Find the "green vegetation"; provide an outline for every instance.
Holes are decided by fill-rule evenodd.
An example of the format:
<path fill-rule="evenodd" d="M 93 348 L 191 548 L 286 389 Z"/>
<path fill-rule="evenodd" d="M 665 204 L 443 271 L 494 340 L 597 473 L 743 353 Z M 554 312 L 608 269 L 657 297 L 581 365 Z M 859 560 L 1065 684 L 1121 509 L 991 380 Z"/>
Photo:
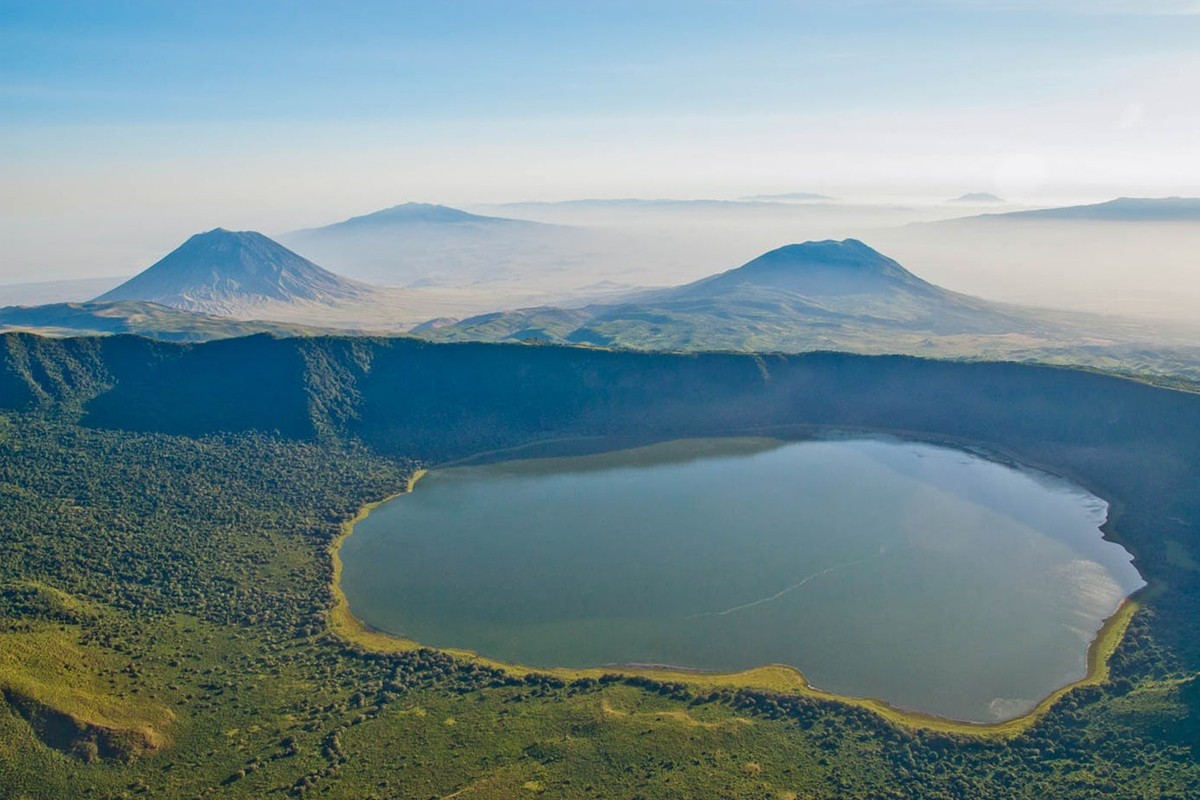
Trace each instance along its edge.
<path fill-rule="evenodd" d="M 1200 577 L 1178 553 L 1199 553 L 1200 398 L 1101 376 L 1048 368 L 824 355 L 803 357 L 677 356 L 518 346 L 434 346 L 401 341 L 255 338 L 184 347 L 136 339 L 56 340 L 9 334 L 0 339 L 0 797 L 512 797 L 1081 798 L 1104 797 L 1186 798 L 1200 794 L 1200 644 L 1192 634 L 1200 603 Z M 555 436 L 651 437 L 789 424 L 905 430 L 938 439 L 977 442 L 1005 455 L 1064 473 L 1118 504 L 1120 539 L 1158 590 L 1141 598 L 1098 681 L 1062 694 L 1026 730 L 1010 737 L 983 737 L 899 724 L 871 710 L 799 693 L 635 675 L 565 676 L 506 671 L 422 648 L 379 652 L 331 633 L 335 543 L 359 509 L 404 489 L 419 465 Z"/>

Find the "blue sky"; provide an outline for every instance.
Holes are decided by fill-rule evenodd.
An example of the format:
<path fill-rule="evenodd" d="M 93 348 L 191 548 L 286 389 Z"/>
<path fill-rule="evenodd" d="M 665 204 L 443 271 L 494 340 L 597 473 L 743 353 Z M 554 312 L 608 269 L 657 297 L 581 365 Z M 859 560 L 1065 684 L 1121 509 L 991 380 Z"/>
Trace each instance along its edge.
<path fill-rule="evenodd" d="M 855 108 L 943 108 L 1045 99 L 1088 89 L 1121 73 L 1125 61 L 1195 55 L 1200 42 L 1200 15 L 1096 13 L 1122 4 L 1088 3 L 878 2 L 625 2 L 361 2 L 51 2 L 0 3 L 0 112 L 9 123 L 31 126 L 88 123 L 211 122 L 357 120 L 443 120 L 552 115 L 734 114 Z M 1187 8 L 1185 3 L 1129 3 L 1152 12 Z"/>
<path fill-rule="evenodd" d="M 415 198 L 451 202 L 631 195 L 727 196 L 764 191 L 819 191 L 846 196 L 935 196 L 952 190 L 1005 190 L 1029 200 L 1125 194 L 1200 194 L 1200 0 L 813 0 L 470 2 L 279 2 L 211 1 L 0 2 L 0 233 L 29 266 L 57 219 L 107 230 L 137 224 L 169 236 L 225 213 L 225 221 L 277 231 Z"/>

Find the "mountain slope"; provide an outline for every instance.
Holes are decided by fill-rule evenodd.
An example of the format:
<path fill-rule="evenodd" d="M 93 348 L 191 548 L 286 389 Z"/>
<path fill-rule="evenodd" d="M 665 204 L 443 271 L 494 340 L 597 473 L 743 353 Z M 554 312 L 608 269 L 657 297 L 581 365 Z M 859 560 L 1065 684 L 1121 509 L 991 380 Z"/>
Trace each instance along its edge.
<path fill-rule="evenodd" d="M 321 227 L 296 231 L 293 235 L 320 232 L 326 233 L 367 228 L 382 228 L 418 224 L 443 224 L 506 225 L 535 226 L 539 224 L 520 220 L 478 215 L 443 205 L 409 202 Z"/>
<path fill-rule="evenodd" d="M 939 335 L 1012 332 L 1031 323 L 1017 311 L 950 292 L 926 282 L 858 240 L 849 239 L 789 245 L 767 253 L 737 268 L 679 287 L 644 294 L 632 302 L 567 310 L 546 308 L 480 316 L 435 331 L 437 338 L 497 340 L 534 336 L 555 340 L 677 349 L 727 348 L 732 349 L 801 350 L 847 345 L 829 338 L 837 331 L 861 337 L 877 333 L 877 327 Z"/>
<path fill-rule="evenodd" d="M 860 241 L 850 239 L 790 245 L 770 252 L 738 268 L 687 285 L 644 294 L 626 303 L 591 305 L 580 309 L 534 308 L 472 317 L 453 325 L 413 330 L 413 334 L 440 341 L 516 341 L 530 339 L 643 349 L 793 352 L 832 350 L 865 353 L 900 353 L 939 357 L 1035 360 L 1194 377 L 1200 376 L 1200 351 L 1190 339 L 1168 340 L 1160 330 L 1113 318 L 1034 310 L 991 302 L 949 291 L 921 279 Z"/>
<path fill-rule="evenodd" d="M 739 267 L 666 292 L 664 297 L 675 299 L 730 296 L 739 292 L 762 290 L 773 293 L 790 293 L 809 297 L 888 294 L 899 292 L 918 293 L 933 298 L 943 291 L 915 276 L 896 262 L 854 238 L 841 241 L 827 240 L 788 245 L 766 253 Z"/>
<path fill-rule="evenodd" d="M 1116 222 L 1200 222 L 1200 198 L 1171 197 L 1167 198 L 1135 198 L 1123 197 L 1102 203 L 982 215 L 977 218 L 992 221 L 1016 220 L 1093 221 Z M 961 220 L 951 220 L 946 223 L 953 223 Z"/>
<path fill-rule="evenodd" d="M 576 246 L 583 234 L 568 228 L 529 221 L 473 214 L 441 205 L 408 203 L 322 227 L 301 230 L 281 235 L 280 240 L 340 273 L 383 286 L 460 286 L 504 280 L 551 265 Z"/>
<path fill-rule="evenodd" d="M 63 336 L 131 333 L 161 340 L 195 342 L 265 333 L 281 336 L 312 335 L 319 330 L 281 322 L 245 321 L 178 309 L 143 301 L 119 301 L 50 304 L 37 306 L 13 306 L 0 308 L 0 331 L 19 330 L 54 336 Z"/>
<path fill-rule="evenodd" d="M 185 243 L 140 274 L 98 297 L 97 301 L 146 301 L 203 313 L 241 316 L 263 305 L 305 303 L 326 304 L 366 298 L 373 292 L 371 287 L 333 274 L 258 232 L 233 232 L 218 228 L 190 237 Z"/>

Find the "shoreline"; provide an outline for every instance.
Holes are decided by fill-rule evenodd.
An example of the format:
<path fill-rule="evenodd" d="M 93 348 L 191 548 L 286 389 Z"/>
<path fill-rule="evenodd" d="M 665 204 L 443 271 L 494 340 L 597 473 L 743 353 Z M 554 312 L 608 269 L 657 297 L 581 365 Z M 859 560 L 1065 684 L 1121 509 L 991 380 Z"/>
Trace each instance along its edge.
<path fill-rule="evenodd" d="M 586 668 L 538 668 L 492 659 L 466 649 L 429 647 L 413 640 L 374 629 L 353 615 L 341 584 L 342 566 L 339 549 L 358 524 L 380 505 L 412 492 L 419 480 L 431 470 L 419 468 L 409 478 L 403 490 L 363 506 L 351 519 L 343 522 L 338 536 L 331 543 L 333 607 L 329 610 L 329 630 L 343 641 L 380 653 L 408 652 L 419 649 L 434 649 L 460 659 L 500 670 L 518 677 L 533 673 L 551 675 L 561 679 L 596 678 L 608 674 L 680 682 L 694 688 L 711 690 L 718 688 L 746 689 L 807 697 L 869 710 L 892 723 L 906 727 L 986 738 L 1009 738 L 1022 734 L 1040 720 L 1059 699 L 1075 689 L 1105 683 L 1109 676 L 1109 661 L 1145 598 L 1158 594 L 1159 586 L 1149 583 L 1123 598 L 1110 616 L 1106 617 L 1087 648 L 1085 676 L 1050 693 L 1026 713 L 1008 720 L 989 722 L 960 720 L 898 707 L 879 699 L 836 694 L 813 687 L 801 671 L 789 665 L 772 664 L 732 673 L 708 672 L 701 669 L 654 664 L 628 664 Z M 1023 462 L 974 442 L 952 441 L 957 448 L 976 448 L 1000 456 L 1003 462 L 1030 467 L 1056 476 L 1063 474 Z M 1122 509 L 1111 501 L 1103 498 L 1108 506 L 1108 517 L 1100 529 L 1105 540 L 1121 544 L 1112 522 Z M 870 433 L 932 444 L 951 444 L 951 438 L 918 437 L 910 432 L 874 431 Z M 857 433 L 843 428 L 824 431 L 834 436 Z M 814 432 L 821 431 L 814 426 L 787 426 Z M 468 456 L 439 466 L 451 466 L 473 458 Z M 527 449 L 543 443 L 526 444 L 509 450 Z M 597 437 L 575 437 L 588 441 Z M 554 442 L 573 441 L 562 437 Z"/>

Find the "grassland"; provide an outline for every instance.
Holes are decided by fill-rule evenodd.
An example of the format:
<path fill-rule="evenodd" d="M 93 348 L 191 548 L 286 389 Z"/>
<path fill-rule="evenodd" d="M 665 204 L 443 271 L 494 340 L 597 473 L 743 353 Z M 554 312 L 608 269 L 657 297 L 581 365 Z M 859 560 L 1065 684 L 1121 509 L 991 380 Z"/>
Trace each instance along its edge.
<path fill-rule="evenodd" d="M 1159 733 L 1153 749 L 1133 748 L 1110 715 L 1137 702 L 1139 724 L 1170 730 L 1190 718 L 1185 681 L 1141 681 L 1128 693 L 1105 684 L 1077 689 L 1047 705 L 1045 716 L 1003 740 L 920 728 L 856 706 L 799 691 L 795 671 L 766 669 L 731 680 L 720 676 L 568 673 L 512 670 L 437 653 L 358 629 L 349 643 L 327 633 L 323 605 L 335 630 L 346 631 L 333 594 L 333 545 L 365 505 L 411 486 L 414 470 L 364 453 L 250 437 L 202 439 L 105 433 L 20 416 L 11 420 L 0 477 L 6 582 L 4 679 L 79 722 L 156 731 L 156 746 L 106 753 L 89 749 L 87 733 L 61 743 L 37 728 L 14 706 L 0 717 L 0 796 L 11 797 L 449 797 L 789 797 L 982 797 L 1008 785 L 1020 790 L 1008 796 L 1083 796 L 1101 786 L 1185 786 L 1200 777 L 1186 744 L 1168 744 Z M 25 580 L 49 587 L 32 603 Z M 43 463 L 59 463 L 57 472 L 28 472 Z M 172 500 L 145 503 L 170 487 Z M 117 463 L 128 479 L 111 481 Z"/>
<path fill-rule="evenodd" d="M 169 743 L 168 733 L 174 714 L 157 701 L 128 695 L 127 681 L 117 679 L 126 663 L 114 656 L 85 646 L 77 630 L 65 625 L 34 623 L 19 632 L 0 633 L 0 694 L 48 740 L 56 743 L 88 762 L 101 756 L 138 755 L 157 750 Z"/>

